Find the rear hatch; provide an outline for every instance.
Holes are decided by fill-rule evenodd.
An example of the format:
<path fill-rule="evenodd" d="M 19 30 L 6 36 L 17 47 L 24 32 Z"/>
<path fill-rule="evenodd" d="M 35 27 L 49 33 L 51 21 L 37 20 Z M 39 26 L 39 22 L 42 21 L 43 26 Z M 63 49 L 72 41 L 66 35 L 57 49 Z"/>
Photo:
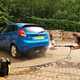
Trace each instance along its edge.
<path fill-rule="evenodd" d="M 23 28 L 26 35 L 25 38 L 28 40 L 43 40 L 47 38 L 48 38 L 48 34 L 47 33 L 44 29 L 40 27 L 31 26 L 29 27 L 25 27 Z"/>

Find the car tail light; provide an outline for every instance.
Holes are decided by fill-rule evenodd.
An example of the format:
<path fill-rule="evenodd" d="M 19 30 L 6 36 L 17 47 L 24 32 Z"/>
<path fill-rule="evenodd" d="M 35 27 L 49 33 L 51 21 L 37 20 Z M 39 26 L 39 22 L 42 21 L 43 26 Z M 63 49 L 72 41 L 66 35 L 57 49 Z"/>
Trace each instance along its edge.
<path fill-rule="evenodd" d="M 25 37 L 26 35 L 24 30 L 23 29 L 19 29 L 18 32 L 19 36 Z"/>

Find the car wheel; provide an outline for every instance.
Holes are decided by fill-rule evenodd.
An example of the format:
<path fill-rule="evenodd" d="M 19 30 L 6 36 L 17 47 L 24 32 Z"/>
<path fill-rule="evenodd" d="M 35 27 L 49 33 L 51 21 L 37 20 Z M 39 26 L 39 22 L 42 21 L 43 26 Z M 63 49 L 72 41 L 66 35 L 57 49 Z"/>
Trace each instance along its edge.
<path fill-rule="evenodd" d="M 45 55 L 47 51 L 47 47 L 43 47 L 42 49 L 41 47 L 39 54 L 37 55 L 41 56 L 45 56 Z"/>
<path fill-rule="evenodd" d="M 45 54 L 47 50 L 47 48 L 45 47 L 41 47 L 37 48 L 33 48 L 28 51 L 27 58 L 30 59 L 34 58 L 39 57 L 45 56 Z"/>
<path fill-rule="evenodd" d="M 14 58 L 18 57 L 19 55 L 19 53 L 17 47 L 15 45 L 11 45 L 10 52 L 11 56 Z"/>

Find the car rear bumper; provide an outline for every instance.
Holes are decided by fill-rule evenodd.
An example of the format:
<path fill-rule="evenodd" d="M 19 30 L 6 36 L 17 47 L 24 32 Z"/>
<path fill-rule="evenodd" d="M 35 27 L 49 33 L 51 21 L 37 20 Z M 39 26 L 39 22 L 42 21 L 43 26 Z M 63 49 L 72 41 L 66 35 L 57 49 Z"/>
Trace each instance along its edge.
<path fill-rule="evenodd" d="M 49 44 L 49 40 L 47 38 L 46 40 L 38 41 L 32 41 L 24 40 L 19 42 L 19 40 L 17 44 L 18 44 L 19 51 L 23 53 L 24 53 L 33 48 L 42 47 L 47 47 Z"/>

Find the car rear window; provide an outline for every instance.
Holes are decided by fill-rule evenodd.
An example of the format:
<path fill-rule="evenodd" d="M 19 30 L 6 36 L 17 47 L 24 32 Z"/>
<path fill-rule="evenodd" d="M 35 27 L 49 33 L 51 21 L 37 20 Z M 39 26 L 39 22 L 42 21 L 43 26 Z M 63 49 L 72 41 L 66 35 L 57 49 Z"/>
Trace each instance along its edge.
<path fill-rule="evenodd" d="M 39 27 L 36 25 L 24 25 L 23 28 L 30 27 Z"/>

